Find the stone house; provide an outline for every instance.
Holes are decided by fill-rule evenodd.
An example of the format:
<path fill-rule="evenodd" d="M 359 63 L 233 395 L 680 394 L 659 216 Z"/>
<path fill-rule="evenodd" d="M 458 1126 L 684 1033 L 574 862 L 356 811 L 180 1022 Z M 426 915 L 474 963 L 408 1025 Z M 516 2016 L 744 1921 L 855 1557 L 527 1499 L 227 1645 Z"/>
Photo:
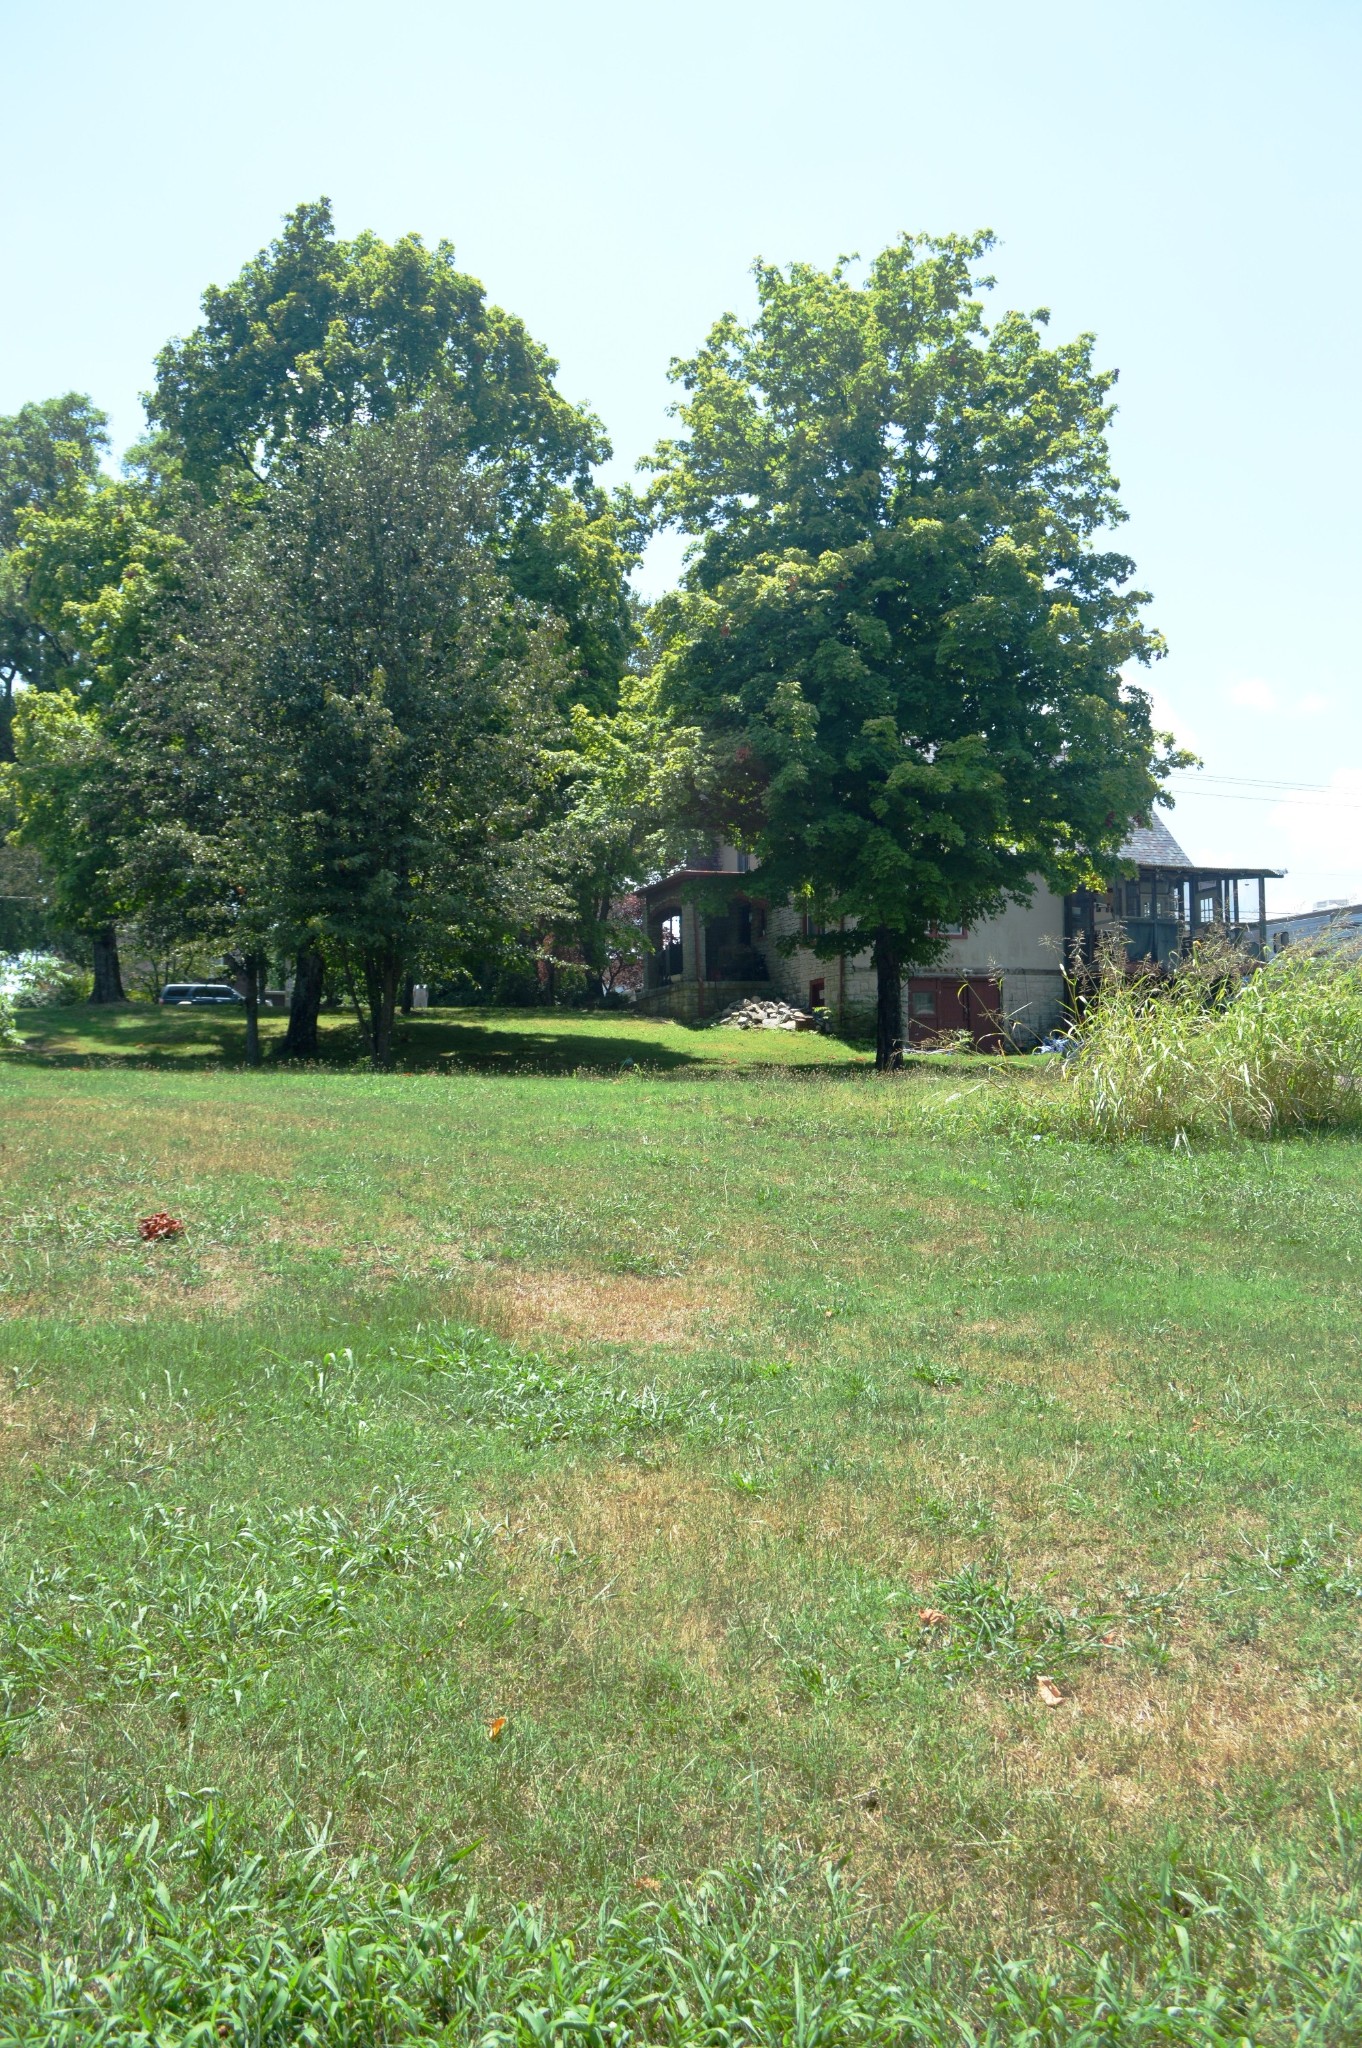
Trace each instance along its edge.
<path fill-rule="evenodd" d="M 1135 873 L 1114 878 L 1107 891 L 1061 895 L 1039 882 L 1032 898 L 970 928 L 946 933 L 947 953 L 930 971 L 905 974 L 903 996 L 905 1035 L 910 1044 L 963 1028 L 984 1050 L 1033 1045 L 1063 1022 L 1068 964 L 1093 957 L 1106 935 L 1121 929 L 1130 960 L 1165 967 L 1202 928 L 1218 928 L 1260 954 L 1266 946 L 1265 880 L 1276 871 L 1252 868 L 1205 868 L 1191 862 L 1161 820 L 1133 831 L 1119 856 Z M 872 1033 L 876 990 L 870 950 L 822 960 L 809 943 L 821 933 L 814 912 L 764 897 L 757 863 L 728 845 L 716 845 L 641 890 L 650 944 L 639 1008 L 696 1022 L 716 1015 L 735 1000 L 770 993 L 807 1009 L 827 1008 L 837 1030 Z M 1257 882 L 1256 903 L 1241 905 L 1240 884 Z"/>

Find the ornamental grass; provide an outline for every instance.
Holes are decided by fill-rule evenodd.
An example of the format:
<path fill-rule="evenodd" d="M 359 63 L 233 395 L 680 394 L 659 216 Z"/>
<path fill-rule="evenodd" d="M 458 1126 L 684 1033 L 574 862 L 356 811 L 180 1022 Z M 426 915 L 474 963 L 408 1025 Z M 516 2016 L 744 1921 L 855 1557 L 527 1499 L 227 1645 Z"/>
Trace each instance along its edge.
<path fill-rule="evenodd" d="M 1098 960 L 1095 981 L 1081 1008 L 1081 1054 L 1061 1069 L 1052 1111 L 1066 1134 L 1115 1141 L 1140 1139 L 1190 1143 L 1243 1135 L 1266 1139 L 1289 1132 L 1346 1128 L 1362 1121 L 1362 953 L 1328 934 L 1319 945 L 1281 950 L 1258 962 L 1214 939 L 1198 943 L 1172 973 L 1131 973 L 1121 952 L 1111 949 Z"/>

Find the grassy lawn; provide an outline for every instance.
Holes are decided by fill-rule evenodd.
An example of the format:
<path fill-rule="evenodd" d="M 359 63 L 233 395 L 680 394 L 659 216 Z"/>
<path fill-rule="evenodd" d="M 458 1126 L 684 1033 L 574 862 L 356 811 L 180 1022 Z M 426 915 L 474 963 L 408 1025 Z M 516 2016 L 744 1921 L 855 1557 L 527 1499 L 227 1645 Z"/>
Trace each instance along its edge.
<path fill-rule="evenodd" d="M 410 1022 L 395 1077 L 346 1070 L 353 1029 L 329 1020 L 330 1067 L 242 1071 L 236 1022 L 153 1011 L 24 1013 L 31 1051 L 0 1061 L 0 1380 L 2 1815 L 6 1844 L 57 1903 L 8 1928 L 22 1954 L 101 1953 L 90 1847 L 205 1829 L 280 1860 L 324 1829 L 326 1857 L 429 1862 L 476 1843 L 460 1873 L 492 1920 L 524 1900 L 577 1925 L 607 1896 L 645 1914 L 717 1864 L 781 1872 L 797 1919 L 805 1871 L 840 1866 L 871 1951 L 909 1920 L 947 1973 L 984 1954 L 1033 1958 L 1064 1973 L 1102 1915 L 1107 1947 L 1230 1973 L 1236 1898 L 1305 1926 L 1357 1908 L 1362 1581 L 1358 1545 L 1362 1150 L 1352 1138 L 1186 1152 L 1078 1146 L 998 1123 L 989 1105 L 1039 1084 L 1027 1062 L 877 1080 L 858 1051 L 818 1037 L 695 1031 L 629 1018 L 448 1011 Z M 1092 2040 L 1350 2040 L 1362 2006 L 1341 1994 L 1316 2033 L 1230 2005 L 1223 2032 L 1093 2033 Z M 161 1208 L 184 1220 L 181 1240 L 142 1244 L 136 1219 Z"/>
<path fill-rule="evenodd" d="M 869 1063 L 869 1052 L 813 1033 L 755 1033 L 690 1027 L 661 1018 L 603 1013 L 468 1008 L 427 1011 L 398 1021 L 395 1053 L 399 1072 L 617 1072 L 628 1062 L 654 1070 L 743 1066 L 844 1066 Z M 28 1055 L 50 1065 L 108 1062 L 216 1068 L 244 1064 L 244 1025 L 240 1013 L 167 1009 L 139 1002 L 113 1011 L 78 1006 L 22 1011 L 19 1020 Z M 359 1031 L 351 1015 L 337 1011 L 321 1018 L 322 1064 L 352 1067 L 360 1058 Z M 268 1012 L 260 1022 L 266 1060 L 285 1034 L 285 1016 Z"/>

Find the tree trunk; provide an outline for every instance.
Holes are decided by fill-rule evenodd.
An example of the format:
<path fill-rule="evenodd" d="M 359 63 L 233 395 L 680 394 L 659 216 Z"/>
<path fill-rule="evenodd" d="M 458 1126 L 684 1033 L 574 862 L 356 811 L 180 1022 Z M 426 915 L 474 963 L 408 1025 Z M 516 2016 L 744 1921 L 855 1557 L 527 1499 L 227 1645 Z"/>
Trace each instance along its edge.
<path fill-rule="evenodd" d="M 254 1068 L 262 1062 L 259 1030 L 259 1008 L 260 988 L 263 975 L 263 964 L 259 955 L 247 954 L 244 964 L 245 996 L 245 1055 L 247 1064 Z"/>
<path fill-rule="evenodd" d="M 401 1011 L 404 1016 L 412 1015 L 414 1000 L 415 980 L 413 975 L 409 973 L 404 978 L 402 984 Z"/>
<path fill-rule="evenodd" d="M 353 958 L 347 946 L 344 955 L 346 981 L 357 1023 L 361 1050 L 366 1057 L 373 1059 L 373 1040 L 369 1021 L 360 1002 L 355 981 Z"/>
<path fill-rule="evenodd" d="M 385 949 L 365 956 L 365 970 L 371 1025 L 371 1065 L 376 1072 L 392 1067 L 393 1038 L 402 963 L 395 950 Z"/>
<path fill-rule="evenodd" d="M 91 1001 L 96 1004 L 120 1003 L 126 1000 L 122 982 L 116 930 L 111 922 L 93 935 L 93 968 L 94 982 Z"/>
<path fill-rule="evenodd" d="M 309 941 L 298 949 L 287 1030 L 281 1049 L 281 1058 L 316 1059 L 319 1055 L 318 1019 L 323 992 L 325 964 L 321 949 L 314 941 Z"/>
<path fill-rule="evenodd" d="M 882 925 L 876 931 L 873 952 L 877 981 L 876 1028 L 876 1069 L 882 1072 L 894 1070 L 902 1065 L 902 966 L 894 935 Z"/>

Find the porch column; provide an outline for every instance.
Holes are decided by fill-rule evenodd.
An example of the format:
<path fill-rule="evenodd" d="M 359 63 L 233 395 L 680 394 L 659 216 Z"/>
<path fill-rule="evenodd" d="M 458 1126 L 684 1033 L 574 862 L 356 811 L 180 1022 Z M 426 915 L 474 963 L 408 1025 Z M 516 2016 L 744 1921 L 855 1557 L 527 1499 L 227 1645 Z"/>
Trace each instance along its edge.
<path fill-rule="evenodd" d="M 1258 907 L 1257 925 L 1260 954 L 1265 956 L 1267 948 L 1266 909 L 1265 878 L 1260 875 L 1257 879 Z"/>
<path fill-rule="evenodd" d="M 696 1015 L 703 1015 L 705 1010 L 705 995 L 704 930 L 698 907 L 694 902 L 683 902 L 681 910 L 682 928 L 682 980 L 696 985 Z"/>

